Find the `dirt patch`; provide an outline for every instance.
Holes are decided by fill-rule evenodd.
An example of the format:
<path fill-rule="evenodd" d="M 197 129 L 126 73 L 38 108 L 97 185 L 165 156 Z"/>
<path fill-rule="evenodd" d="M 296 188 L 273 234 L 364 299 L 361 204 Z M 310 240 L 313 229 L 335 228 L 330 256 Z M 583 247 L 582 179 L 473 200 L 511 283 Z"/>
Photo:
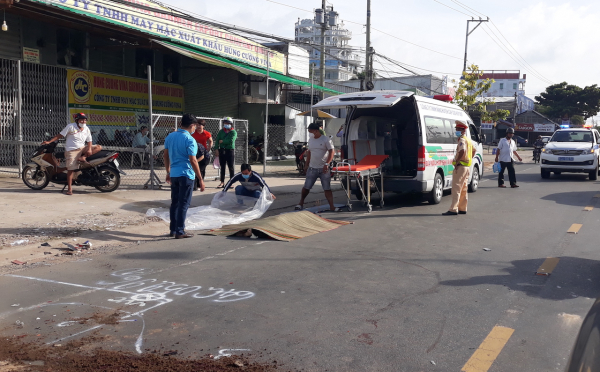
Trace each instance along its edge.
<path fill-rule="evenodd" d="M 33 342 L 26 342 L 16 337 L 0 337 L 0 371 L 50 371 L 73 372 L 97 372 L 101 371 L 120 372 L 138 371 L 151 372 L 159 372 L 174 371 L 181 372 L 212 371 L 243 371 L 262 372 L 287 370 L 279 366 L 276 361 L 265 363 L 257 362 L 254 357 L 246 355 L 223 357 L 216 360 L 210 355 L 194 359 L 184 359 L 177 357 L 177 350 L 160 351 L 156 350 L 150 353 L 140 355 L 124 352 L 103 349 L 99 347 L 92 350 L 87 349 L 83 350 L 81 346 L 99 341 L 91 336 L 63 346 L 49 346 Z"/>

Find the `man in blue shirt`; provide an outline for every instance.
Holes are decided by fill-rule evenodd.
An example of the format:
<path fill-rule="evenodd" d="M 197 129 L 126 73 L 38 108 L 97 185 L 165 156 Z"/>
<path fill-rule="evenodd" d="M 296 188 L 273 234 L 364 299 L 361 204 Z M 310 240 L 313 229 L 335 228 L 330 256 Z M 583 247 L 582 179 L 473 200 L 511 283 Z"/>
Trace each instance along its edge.
<path fill-rule="evenodd" d="M 225 192 L 236 182 L 242 183 L 235 188 L 235 195 L 246 196 L 260 199 L 262 188 L 266 187 L 274 201 L 275 197 L 266 183 L 258 173 L 254 172 L 249 164 L 241 164 L 241 173 L 238 173 L 228 181 L 223 190 Z"/>
<path fill-rule="evenodd" d="M 181 121 L 181 127 L 176 131 L 169 134 L 165 140 L 164 161 L 167 173 L 166 182 L 171 184 L 170 231 L 170 236 L 174 236 L 176 239 L 189 238 L 194 235 L 186 232 L 185 231 L 185 222 L 187 211 L 191 202 L 192 192 L 196 176 L 200 181 L 200 190 L 204 192 L 205 188 L 196 157 L 197 151 L 197 143 L 191 135 L 196 129 L 197 120 L 192 114 L 184 114 Z"/>

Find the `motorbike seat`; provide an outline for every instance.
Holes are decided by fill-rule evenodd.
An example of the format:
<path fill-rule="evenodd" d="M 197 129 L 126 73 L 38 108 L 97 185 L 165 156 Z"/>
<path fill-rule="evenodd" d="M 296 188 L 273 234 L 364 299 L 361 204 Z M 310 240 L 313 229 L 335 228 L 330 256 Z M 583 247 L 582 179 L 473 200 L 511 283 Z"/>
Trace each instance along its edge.
<path fill-rule="evenodd" d="M 88 162 L 93 160 L 103 158 L 108 156 L 112 153 L 113 153 L 112 151 L 102 150 L 101 151 L 86 158 Z"/>

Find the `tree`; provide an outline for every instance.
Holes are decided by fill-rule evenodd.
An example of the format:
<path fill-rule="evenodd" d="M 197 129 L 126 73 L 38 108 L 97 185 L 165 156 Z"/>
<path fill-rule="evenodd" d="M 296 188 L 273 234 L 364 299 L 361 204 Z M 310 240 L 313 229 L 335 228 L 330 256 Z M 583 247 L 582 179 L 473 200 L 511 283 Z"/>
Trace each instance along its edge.
<path fill-rule="evenodd" d="M 468 65 L 468 71 L 463 72 L 463 76 L 455 87 L 456 91 L 454 100 L 464 111 L 471 110 L 481 114 L 481 120 L 485 122 L 494 122 L 506 119 L 510 113 L 508 110 L 499 109 L 492 111 L 487 111 L 487 105 L 495 104 L 495 100 L 491 98 L 483 97 L 483 94 L 487 92 L 495 81 L 492 79 L 480 79 L 483 73 L 476 64 Z M 453 80 L 454 84 L 457 81 Z"/>
<path fill-rule="evenodd" d="M 585 123 L 585 121 L 583 117 L 579 115 L 573 115 L 572 117 L 571 115 L 570 121 L 572 125 L 577 126 L 583 127 L 583 126 Z"/>
<path fill-rule="evenodd" d="M 545 91 L 535 98 L 537 103 L 542 106 L 541 112 L 552 118 L 559 118 L 565 116 L 572 117 L 575 115 L 583 116 L 584 120 L 590 117 L 597 115 L 600 110 L 600 89 L 596 84 L 583 88 L 563 82 L 546 87 Z"/>

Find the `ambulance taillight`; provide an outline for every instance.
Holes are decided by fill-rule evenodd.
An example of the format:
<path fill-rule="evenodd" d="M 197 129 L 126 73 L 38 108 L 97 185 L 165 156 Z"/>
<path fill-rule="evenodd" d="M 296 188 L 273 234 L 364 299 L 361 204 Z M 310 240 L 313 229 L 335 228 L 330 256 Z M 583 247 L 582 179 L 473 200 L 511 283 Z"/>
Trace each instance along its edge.
<path fill-rule="evenodd" d="M 424 171 L 425 169 L 425 165 L 426 161 L 425 156 L 425 146 L 421 146 L 419 147 L 418 162 L 418 166 L 417 170 L 420 171 Z"/>

